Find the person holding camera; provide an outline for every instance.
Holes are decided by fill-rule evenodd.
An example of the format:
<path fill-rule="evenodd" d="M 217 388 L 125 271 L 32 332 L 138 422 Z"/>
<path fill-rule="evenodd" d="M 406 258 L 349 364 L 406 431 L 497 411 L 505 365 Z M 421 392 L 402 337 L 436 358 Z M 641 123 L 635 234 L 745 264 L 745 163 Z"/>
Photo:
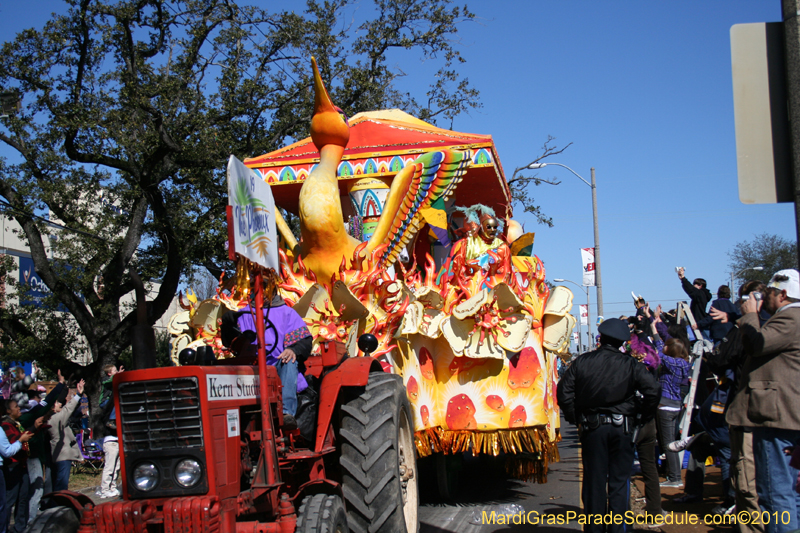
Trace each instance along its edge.
<path fill-rule="evenodd" d="M 710 316 L 722 323 L 729 323 L 733 326 L 711 354 L 707 355 L 708 363 L 720 369 L 729 369 L 733 371 L 733 379 L 728 396 L 729 400 L 725 413 L 729 433 L 731 454 L 730 463 L 730 478 L 734 493 L 736 512 L 747 512 L 751 516 L 761 513 L 755 481 L 755 466 L 753 448 L 752 428 L 731 424 L 728 419 L 728 414 L 731 410 L 731 403 L 741 385 L 746 384 L 748 379 L 744 369 L 747 354 L 743 344 L 740 329 L 734 324 L 741 316 L 739 310 L 743 302 L 751 298 L 759 300 L 767 287 L 763 282 L 752 280 L 743 284 L 739 290 L 739 298 L 735 304 L 737 308 L 736 313 L 727 313 L 715 308 L 710 309 Z M 764 533 L 764 525 L 759 521 L 754 521 L 747 524 L 739 523 L 740 533 Z M 762 306 L 758 317 L 761 326 L 771 317 Z M 745 413 L 736 413 L 732 416 L 741 417 Z"/>
<path fill-rule="evenodd" d="M 585 353 L 574 360 L 565 372 L 557 387 L 557 400 L 567 421 L 578 426 L 582 450 L 583 478 L 582 497 L 584 512 L 590 516 L 624 515 L 629 505 L 629 484 L 634 458 L 633 434 L 636 426 L 648 422 L 653 416 L 661 395 L 659 383 L 638 360 L 619 350 L 631 337 L 627 322 L 613 318 L 604 321 L 598 328 L 601 345 L 599 349 Z M 600 532 L 606 528 L 602 523 L 587 522 L 583 531 Z M 622 532 L 626 526 L 621 523 L 608 526 L 609 532 Z"/>
<path fill-rule="evenodd" d="M 732 426 L 741 426 L 752 430 L 756 485 L 759 505 L 771 515 L 781 518 L 764 525 L 767 533 L 790 531 L 800 528 L 800 495 L 796 491 L 798 471 L 789 464 L 791 457 L 785 454 L 784 450 L 800 444 L 800 410 L 796 409 L 800 401 L 800 275 L 797 270 L 787 269 L 775 273 L 770 280 L 760 300 L 752 296 L 741 304 L 742 316 L 737 322 L 747 356 L 743 371 L 745 375 L 728 410 L 726 421 Z M 761 325 L 758 312 L 763 309 L 773 316 Z"/>

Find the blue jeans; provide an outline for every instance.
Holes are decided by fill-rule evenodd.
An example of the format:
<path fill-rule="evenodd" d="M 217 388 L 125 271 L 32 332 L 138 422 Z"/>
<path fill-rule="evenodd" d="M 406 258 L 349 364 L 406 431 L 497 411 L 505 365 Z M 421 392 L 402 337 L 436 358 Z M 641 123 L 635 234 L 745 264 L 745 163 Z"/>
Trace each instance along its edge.
<path fill-rule="evenodd" d="M 298 369 L 297 362 L 287 363 L 278 360 L 274 365 L 281 380 L 282 384 L 283 413 L 295 416 L 297 408 L 297 389 Z"/>
<path fill-rule="evenodd" d="M 731 446 L 718 445 L 717 448 L 718 455 L 720 462 L 720 470 L 722 482 L 723 496 L 723 503 L 733 505 L 735 499 L 735 495 L 731 481 Z"/>
<path fill-rule="evenodd" d="M 17 462 L 17 465 L 9 469 L 6 479 L 6 491 L 5 512 L 6 520 L 4 526 L 10 531 L 21 533 L 26 529 L 29 518 L 29 500 L 28 496 L 29 486 L 29 478 L 26 468 Z M 14 513 L 15 522 L 13 530 L 10 527 L 11 509 L 14 508 Z"/>
<path fill-rule="evenodd" d="M 798 470 L 789 466 L 790 456 L 785 455 L 784 449 L 800 443 L 800 431 L 775 428 L 756 427 L 753 432 L 753 446 L 756 471 L 756 485 L 760 507 L 770 514 L 770 519 L 765 528 L 767 533 L 780 533 L 792 531 L 800 527 L 798 520 L 800 513 L 800 495 L 796 491 L 796 485 Z M 763 522 L 767 521 L 765 516 Z"/>
<path fill-rule="evenodd" d="M 68 487 L 72 463 L 69 459 L 64 461 L 58 461 L 53 464 L 53 491 L 68 490 Z"/>
<path fill-rule="evenodd" d="M 8 521 L 7 516 L 6 495 L 6 491 L 4 475 L 2 466 L 0 466 L 0 533 L 7 533 L 7 525 Z"/>

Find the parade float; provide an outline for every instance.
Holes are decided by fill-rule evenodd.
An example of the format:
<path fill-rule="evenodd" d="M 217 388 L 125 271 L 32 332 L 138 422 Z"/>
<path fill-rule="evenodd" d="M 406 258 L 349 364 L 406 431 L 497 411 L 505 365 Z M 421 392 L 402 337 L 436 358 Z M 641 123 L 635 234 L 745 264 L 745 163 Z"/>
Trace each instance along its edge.
<path fill-rule="evenodd" d="M 332 103 L 313 60 L 316 97 L 310 137 L 243 163 L 271 187 L 275 205 L 299 218 L 299 240 L 278 212 L 276 218 L 281 243 L 277 284 L 283 299 L 303 317 L 317 343 L 339 342 L 350 356 L 359 356 L 355 338 L 370 332 L 380 343 L 371 355 L 380 361 L 385 371 L 401 375 L 413 410 L 416 449 L 420 458 L 432 455 L 482 454 L 505 455 L 508 472 L 521 479 L 545 482 L 548 462 L 558 460 L 559 414 L 556 398 L 556 358 L 567 351 L 575 319 L 569 314 L 573 294 L 565 287 L 547 287 L 543 262 L 532 253 L 533 234 L 525 234 L 512 218 L 511 195 L 491 136 L 461 133 L 438 128 L 398 110 L 361 113 L 349 119 Z M 169 330 L 176 336 L 173 355 L 186 347 L 211 346 L 219 359 L 232 356 L 220 340 L 219 327 L 223 314 L 247 305 L 251 263 L 240 257 L 235 281 L 221 287 L 216 298 L 200 301 L 189 292 L 182 301 L 186 310 L 173 317 Z"/>

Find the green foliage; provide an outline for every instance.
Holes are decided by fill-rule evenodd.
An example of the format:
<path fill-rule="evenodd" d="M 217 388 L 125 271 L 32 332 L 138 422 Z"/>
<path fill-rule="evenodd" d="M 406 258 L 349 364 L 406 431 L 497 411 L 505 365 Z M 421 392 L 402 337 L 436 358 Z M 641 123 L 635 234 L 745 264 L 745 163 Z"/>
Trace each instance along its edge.
<path fill-rule="evenodd" d="M 748 280 L 758 280 L 766 283 L 775 272 L 784 269 L 797 269 L 797 243 L 783 238 L 777 235 L 763 233 L 756 236 L 752 241 L 743 241 L 736 244 L 732 250 L 728 252 L 729 262 L 728 266 L 731 272 L 735 274 L 735 279 L 741 282 Z M 752 270 L 752 267 L 763 266 L 761 271 Z"/>
<path fill-rule="evenodd" d="M 171 354 L 171 343 L 173 339 L 172 335 L 168 331 L 156 329 L 155 333 L 156 367 L 163 367 L 172 366 Z M 132 349 L 128 347 L 119 354 L 116 365 L 129 369 L 135 368 L 133 358 Z"/>
<path fill-rule="evenodd" d="M 157 330 L 155 334 L 156 346 L 156 366 L 161 367 L 172 366 L 173 364 L 170 356 L 171 352 L 171 343 L 173 338 L 169 332 L 165 330 Z"/>
<path fill-rule="evenodd" d="M 397 106 L 427 121 L 448 120 L 469 109 L 479 107 L 478 94 L 457 72 L 463 59 L 454 47 L 459 26 L 475 16 L 447 0 L 376 0 L 372 8 L 347 0 L 307 1 L 304 12 L 274 11 L 220 0 L 148 1 L 67 0 L 68 11 L 53 16 L 41 29 L 28 29 L 3 46 L 0 55 L 0 92 L 14 91 L 23 96 L 20 111 L 0 122 L 0 140 L 17 155 L 0 161 L 0 194 L 5 215 L 17 221 L 38 273 L 51 292 L 47 307 L 29 309 L 12 302 L 0 312 L 3 345 L 0 358 L 53 359 L 46 366 L 69 364 L 63 359 L 82 346 L 93 362 L 85 374 L 95 379 L 103 365 L 123 358 L 137 313 L 122 301 L 134 288 L 129 272 L 137 272 L 145 283 L 158 281 L 157 293 L 147 304 L 147 320 L 150 325 L 165 313 L 179 287 L 201 265 L 216 279 L 230 267 L 225 251 L 226 162 L 230 154 L 243 158 L 268 152 L 307 135 L 313 107 L 313 87 L 309 59 L 315 56 L 335 102 L 348 114 Z M 389 65 L 405 62 L 420 69 L 419 59 L 438 70 L 421 100 L 395 89 L 402 71 Z M 98 386 L 88 383 L 90 394 Z"/>

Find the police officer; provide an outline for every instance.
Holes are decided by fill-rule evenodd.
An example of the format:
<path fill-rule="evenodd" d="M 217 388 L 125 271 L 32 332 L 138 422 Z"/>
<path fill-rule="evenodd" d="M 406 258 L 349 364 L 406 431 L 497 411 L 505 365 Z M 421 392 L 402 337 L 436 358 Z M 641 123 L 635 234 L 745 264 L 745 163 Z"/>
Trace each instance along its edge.
<path fill-rule="evenodd" d="M 653 417 L 661 395 L 660 384 L 637 359 L 620 351 L 620 347 L 631 338 L 627 323 L 619 319 L 607 319 L 599 326 L 600 348 L 577 357 L 558 383 L 557 394 L 558 402 L 567 421 L 578 426 L 582 448 L 583 480 L 582 496 L 584 511 L 588 515 L 584 532 L 623 532 L 625 525 L 613 523 L 613 515 L 623 515 L 616 519 L 622 522 L 629 503 L 629 482 L 634 459 L 633 433 L 635 426 Z"/>

